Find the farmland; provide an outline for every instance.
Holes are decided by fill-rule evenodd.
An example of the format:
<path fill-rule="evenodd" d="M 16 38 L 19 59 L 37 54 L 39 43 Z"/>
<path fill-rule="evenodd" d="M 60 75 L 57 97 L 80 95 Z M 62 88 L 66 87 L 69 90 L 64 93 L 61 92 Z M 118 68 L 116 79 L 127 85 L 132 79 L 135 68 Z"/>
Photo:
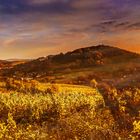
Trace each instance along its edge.
<path fill-rule="evenodd" d="M 119 138 L 124 139 L 126 138 L 133 139 L 133 138 L 138 139 L 139 135 L 139 119 L 140 93 L 140 89 L 127 89 L 122 91 L 118 91 L 115 89 L 106 89 L 102 90 L 97 87 L 92 88 L 92 87 L 72 85 L 62 84 L 50 84 L 40 83 L 36 81 L 29 81 L 36 86 L 31 86 L 27 83 L 24 83 L 20 81 L 14 81 L 13 84 L 21 83 L 21 89 L 17 88 L 12 84 L 7 90 L 6 83 L 1 83 L 1 88 L 3 85 L 0 96 L 0 119 L 1 117 L 0 126 L 0 139 L 18 139 L 22 140 L 27 139 L 31 139 L 58 140 L 73 139 L 78 140 L 83 139 L 115 139 Z M 25 87 L 23 84 L 28 84 Z M 33 87 L 30 90 L 29 87 Z M 132 109 L 135 107 L 135 110 Z M 23 87 L 25 88 L 23 91 Z"/>

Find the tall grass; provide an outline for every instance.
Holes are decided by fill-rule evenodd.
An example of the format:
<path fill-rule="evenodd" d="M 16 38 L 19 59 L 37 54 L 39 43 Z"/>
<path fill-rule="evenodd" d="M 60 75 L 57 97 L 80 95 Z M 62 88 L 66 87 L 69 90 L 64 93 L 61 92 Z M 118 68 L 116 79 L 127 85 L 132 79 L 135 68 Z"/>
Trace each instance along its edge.
<path fill-rule="evenodd" d="M 41 139 L 41 138 L 46 139 L 84 139 L 89 138 L 95 136 L 97 132 L 102 134 L 103 128 L 108 128 L 108 124 L 106 127 L 102 122 L 107 120 L 103 120 L 96 121 L 99 119 L 98 112 L 95 110 L 101 109 L 100 112 L 106 111 L 102 109 L 103 105 L 104 107 L 104 102 L 102 97 L 95 89 L 94 92 L 86 94 L 81 91 L 69 92 L 66 94 L 62 92 L 58 94 L 56 93 L 35 94 L 9 93 L 0 93 L 0 120 L 1 118 L 0 127 L 0 133 L 1 139 Z M 109 123 L 110 127 L 112 127 L 112 123 Z"/>
<path fill-rule="evenodd" d="M 38 140 L 92 140 L 99 140 L 130 139 L 135 140 L 140 138 L 140 122 L 139 124 L 140 116 L 140 90 L 137 88 L 131 89 L 127 89 L 120 91 L 116 90 L 115 88 L 107 87 L 99 91 L 97 89 L 93 89 L 89 87 L 82 86 L 50 84 L 32 83 L 23 83 L 18 81 L 16 82 L 8 83 L 8 90 L 4 92 L 0 93 L 0 139 L 9 140 L 25 140 L 29 139 Z M 95 84 L 94 80 L 92 84 L 96 85 Z M 20 89 L 15 86 L 21 87 Z"/>

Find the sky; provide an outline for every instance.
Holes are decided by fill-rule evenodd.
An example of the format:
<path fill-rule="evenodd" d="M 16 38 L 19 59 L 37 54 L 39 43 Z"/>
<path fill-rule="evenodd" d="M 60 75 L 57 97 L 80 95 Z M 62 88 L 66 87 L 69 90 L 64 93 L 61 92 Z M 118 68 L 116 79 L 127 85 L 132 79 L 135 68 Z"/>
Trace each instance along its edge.
<path fill-rule="evenodd" d="M 105 44 L 140 53 L 140 0 L 0 0 L 0 59 L 19 58 L 35 58 L 52 54 L 57 54 L 61 52 L 65 52 L 79 48 L 91 46 L 101 44 Z"/>

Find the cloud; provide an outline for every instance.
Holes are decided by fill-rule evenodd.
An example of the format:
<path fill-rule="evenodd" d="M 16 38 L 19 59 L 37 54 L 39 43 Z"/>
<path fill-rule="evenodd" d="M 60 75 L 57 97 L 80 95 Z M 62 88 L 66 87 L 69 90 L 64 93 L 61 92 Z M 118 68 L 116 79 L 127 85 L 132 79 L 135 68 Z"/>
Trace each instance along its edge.
<path fill-rule="evenodd" d="M 72 0 L 30 0 L 30 2 L 28 3 L 33 4 L 45 4 L 59 2 L 66 3 Z"/>
<path fill-rule="evenodd" d="M 40 57 L 42 52 L 47 55 L 49 48 L 53 48 L 52 50 L 56 53 L 61 49 L 66 51 L 72 48 L 76 48 L 84 46 L 92 45 L 100 43 L 109 42 L 111 46 L 113 42 L 117 42 L 114 40 L 120 40 L 121 36 L 126 35 L 132 37 L 132 31 L 136 35 L 140 28 L 140 0 L 100 0 L 96 1 L 90 0 L 1 0 L 0 3 L 0 48 L 3 52 L 1 50 L 0 54 L 7 51 L 2 49 L 6 46 L 12 49 L 18 50 L 19 54 L 23 55 L 23 49 L 25 54 L 34 50 L 35 57 L 40 53 Z M 123 39 L 131 44 L 132 44 L 129 37 Z M 135 39 L 138 46 L 138 39 Z M 119 39 L 115 39 L 119 37 Z"/>
<path fill-rule="evenodd" d="M 140 22 L 136 22 L 136 23 L 131 24 L 126 27 L 129 29 L 140 30 Z"/>
<path fill-rule="evenodd" d="M 44 4 L 54 2 L 57 0 L 31 0 L 30 3 L 33 4 Z"/>
<path fill-rule="evenodd" d="M 1 7 L 0 5 L 0 12 L 3 14 L 13 15 L 17 15 L 29 13 L 35 14 L 36 13 L 50 13 L 48 14 L 67 12 L 70 10 L 71 10 L 71 8 L 69 4 L 70 3 L 63 0 L 50 0 L 52 1 L 45 0 L 47 1 L 43 0 L 39 1 L 33 0 L 32 1 L 26 0 L 22 1 L 24 0 L 1 0 L 0 3 Z"/>

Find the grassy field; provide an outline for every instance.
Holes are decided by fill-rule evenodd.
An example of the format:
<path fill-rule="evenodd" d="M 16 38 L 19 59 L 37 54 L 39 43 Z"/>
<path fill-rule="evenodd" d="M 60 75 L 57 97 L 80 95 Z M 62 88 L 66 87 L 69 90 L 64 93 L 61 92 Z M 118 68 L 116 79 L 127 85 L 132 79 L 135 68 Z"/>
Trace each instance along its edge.
<path fill-rule="evenodd" d="M 43 75 L 41 75 L 35 79 L 39 80 L 37 81 L 44 82 L 61 83 L 74 84 L 85 85 L 89 85 L 91 80 L 94 79 L 96 79 L 99 83 L 104 82 L 104 79 L 108 79 L 108 81 L 112 81 L 111 84 L 116 87 L 134 86 L 140 87 L 139 76 L 140 68 L 139 70 L 140 64 L 137 62 L 136 64 L 132 62 L 127 63 L 127 64 L 124 62 L 119 62 L 121 63 L 117 63 L 100 66 L 99 67 L 93 66 L 88 68 L 84 68 L 71 70 L 67 72 L 58 72 L 56 75 L 55 73 L 49 76 Z M 134 59 L 133 61 L 135 61 Z M 131 82 L 132 81 L 134 82 Z"/>
<path fill-rule="evenodd" d="M 122 91 L 118 91 L 115 89 L 110 89 L 102 91 L 97 88 L 93 88 L 86 86 L 69 85 L 65 84 L 59 84 L 41 83 L 34 81 L 27 82 L 19 81 L 13 81 L 13 80 L 5 84 L 4 82 L 0 84 L 2 90 L 0 94 L 0 139 L 5 140 L 71 140 L 109 140 L 120 139 L 124 140 L 130 139 L 134 140 L 139 139 L 140 135 L 140 124 L 139 120 L 140 118 L 139 114 L 140 108 L 140 89 L 127 89 Z"/>
<path fill-rule="evenodd" d="M 52 89 L 53 92 L 41 94 L 30 94 L 32 93 L 27 94 L 14 92 L 12 91 L 8 93 L 0 93 L 0 119 L 1 117 L 0 126 L 0 139 L 58 139 L 84 139 L 91 136 L 90 134 L 93 129 L 103 129 L 102 123 L 96 124 L 96 120 L 92 119 L 96 117 L 95 110 L 100 107 L 104 105 L 103 97 L 94 89 L 89 88 L 81 86 L 81 87 L 74 86 L 70 86 L 62 85 L 61 89 L 63 87 L 64 91 L 60 91 L 60 93 L 55 93 L 58 92 Z M 56 85 L 53 87 L 52 88 L 56 87 Z M 58 89 L 58 84 L 57 87 Z"/>

